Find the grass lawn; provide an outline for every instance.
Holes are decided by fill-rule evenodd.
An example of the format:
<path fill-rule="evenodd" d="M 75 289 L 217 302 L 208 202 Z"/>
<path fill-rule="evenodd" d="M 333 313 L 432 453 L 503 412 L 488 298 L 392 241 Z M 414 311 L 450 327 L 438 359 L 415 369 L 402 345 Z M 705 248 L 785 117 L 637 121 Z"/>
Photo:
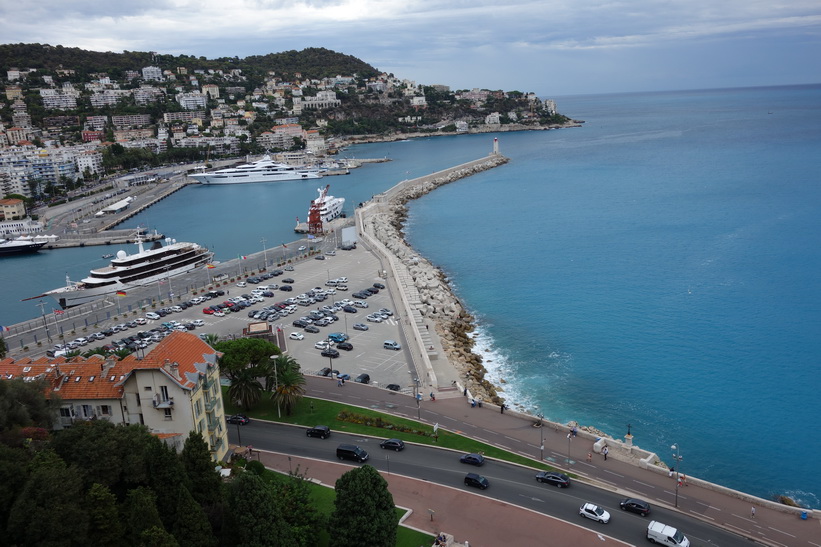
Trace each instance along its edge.
<path fill-rule="evenodd" d="M 283 411 L 280 419 L 275 404 L 264 395 L 257 406 L 252 411 L 245 411 L 231 404 L 226 393 L 227 387 L 223 386 L 223 398 L 226 416 L 239 413 L 245 414 L 252 418 L 306 426 L 327 425 L 333 431 L 367 435 L 384 438 L 398 438 L 404 441 L 443 447 L 465 452 L 483 453 L 487 457 L 523 465 L 542 470 L 553 470 L 553 468 L 536 460 L 530 459 L 445 430 L 440 427 L 437 438 L 433 437 L 432 426 L 412 420 L 387 414 L 366 408 L 350 406 L 320 399 L 303 398 L 288 417 Z M 339 420 L 338 417 L 343 410 L 374 420 L 379 419 L 394 427 L 402 427 L 418 431 L 419 434 L 401 432 L 389 428 L 375 427 L 366 423 L 357 423 Z"/>

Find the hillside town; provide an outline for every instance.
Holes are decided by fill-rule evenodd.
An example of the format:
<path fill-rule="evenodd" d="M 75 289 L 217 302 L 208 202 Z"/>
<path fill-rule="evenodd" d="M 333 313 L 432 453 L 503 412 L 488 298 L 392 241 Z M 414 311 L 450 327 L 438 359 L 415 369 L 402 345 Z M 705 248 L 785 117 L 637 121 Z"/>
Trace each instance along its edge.
<path fill-rule="evenodd" d="M 57 196 L 119 171 L 181 161 L 203 161 L 269 151 L 277 154 L 276 160 L 293 165 L 315 165 L 344 145 L 344 136 L 370 134 L 376 138 L 412 133 L 447 134 L 518 129 L 537 129 L 568 120 L 557 113 L 555 101 L 538 99 L 533 93 L 492 91 L 481 89 L 453 91 L 446 85 L 424 85 L 381 72 L 367 78 L 355 73 L 314 79 L 297 72 L 286 75 L 270 69 L 261 81 L 247 77 L 241 68 L 225 70 L 192 66 L 136 66 L 117 75 L 66 68 L 9 67 L 0 86 L 0 186 L 3 197 L 12 194 L 34 199 Z"/>

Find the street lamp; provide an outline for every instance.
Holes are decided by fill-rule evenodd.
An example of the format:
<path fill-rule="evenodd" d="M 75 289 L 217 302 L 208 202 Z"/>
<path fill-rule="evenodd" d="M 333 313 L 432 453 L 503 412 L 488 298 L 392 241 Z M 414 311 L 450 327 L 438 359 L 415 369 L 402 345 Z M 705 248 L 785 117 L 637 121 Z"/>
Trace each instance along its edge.
<path fill-rule="evenodd" d="M 538 426 L 540 431 L 540 461 L 544 461 L 544 451 L 543 428 L 543 420 L 544 416 L 542 412 L 538 414 L 539 422 Z"/>
<path fill-rule="evenodd" d="M 676 477 L 675 490 L 675 507 L 678 507 L 678 496 L 680 480 L 679 481 L 680 469 L 680 463 L 684 457 L 680 455 L 680 448 L 677 444 L 673 444 L 670 448 L 674 451 L 672 455 L 673 459 L 676 463 L 675 464 Z"/>
<path fill-rule="evenodd" d="M 277 365 L 276 361 L 278 356 L 273 354 L 270 358 L 273 363 L 274 372 L 275 378 L 275 390 L 277 402 L 278 417 L 281 418 L 280 398 L 278 392 L 278 376 Z"/>
<path fill-rule="evenodd" d="M 261 241 L 263 247 L 264 259 L 264 266 L 266 270 L 268 266 L 267 261 L 266 239 L 263 237 Z"/>
<path fill-rule="evenodd" d="M 419 392 L 420 388 L 420 382 L 418 378 L 414 378 L 415 383 L 414 388 L 415 394 L 414 398 L 415 398 L 417 406 L 417 412 L 418 420 L 422 421 L 421 420 L 421 412 L 420 403 L 422 396 Z"/>

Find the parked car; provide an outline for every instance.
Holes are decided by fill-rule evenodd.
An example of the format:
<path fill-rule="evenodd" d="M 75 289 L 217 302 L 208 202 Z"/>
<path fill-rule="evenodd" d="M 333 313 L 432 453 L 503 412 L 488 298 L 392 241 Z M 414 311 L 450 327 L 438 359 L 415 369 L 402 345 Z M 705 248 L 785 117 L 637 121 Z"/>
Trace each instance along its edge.
<path fill-rule="evenodd" d="M 296 332 L 292 332 L 289 334 L 289 338 L 293 340 L 303 340 L 305 336 L 301 333 Z"/>
<path fill-rule="evenodd" d="M 469 453 L 461 456 L 460 459 L 460 463 L 477 466 L 482 466 L 485 462 L 485 458 L 481 454 L 475 453 Z"/>
<path fill-rule="evenodd" d="M 370 329 L 369 328 L 367 324 L 357 323 L 353 325 L 353 329 L 362 331 L 366 331 Z"/>
<path fill-rule="evenodd" d="M 331 430 L 328 426 L 320 425 L 307 429 L 306 433 L 308 437 L 318 437 L 324 439 L 328 438 L 331 434 Z"/>
<path fill-rule="evenodd" d="M 285 278 L 281 280 L 283 281 L 281 282 L 291 285 L 295 282 L 294 279 L 290 278 Z"/>
<path fill-rule="evenodd" d="M 153 320 L 157 320 L 160 319 L 160 315 L 154 312 L 147 312 L 145 315 L 147 319 Z"/>
<path fill-rule="evenodd" d="M 345 342 L 348 338 L 349 337 L 345 334 L 339 332 L 329 333 L 328 338 L 338 343 L 341 342 Z"/>
<path fill-rule="evenodd" d="M 227 423 L 232 424 L 247 425 L 252 420 L 245 415 L 239 414 L 235 414 L 237 415 L 233 415 L 226 419 Z"/>
<path fill-rule="evenodd" d="M 405 447 L 405 443 L 400 439 L 393 438 L 391 439 L 386 439 L 379 444 L 382 449 L 388 449 L 396 451 L 402 451 Z"/>
<path fill-rule="evenodd" d="M 601 507 L 591 503 L 584 503 L 579 510 L 579 514 L 582 516 L 605 524 L 609 522 L 610 518 L 610 514 Z"/>
<path fill-rule="evenodd" d="M 568 476 L 562 473 L 549 471 L 542 471 L 536 474 L 536 480 L 541 483 L 551 484 L 561 488 L 565 488 L 570 486 L 570 480 Z"/>
<path fill-rule="evenodd" d="M 336 358 L 340 355 L 338 351 L 337 350 L 332 348 L 329 348 L 322 351 L 321 354 L 324 357 L 332 358 Z"/>
<path fill-rule="evenodd" d="M 489 481 L 484 476 L 474 473 L 468 473 L 465 477 L 464 482 L 465 486 L 475 487 L 483 490 L 489 487 Z"/>
<path fill-rule="evenodd" d="M 333 371 L 330 367 L 324 367 L 319 371 L 318 375 L 320 376 L 327 377 L 331 375 Z"/>
<path fill-rule="evenodd" d="M 357 383 L 368 384 L 369 384 L 370 380 L 370 376 L 366 373 L 362 373 L 356 377 L 354 381 Z"/>
<path fill-rule="evenodd" d="M 639 514 L 644 517 L 651 512 L 650 504 L 643 500 L 634 498 L 626 498 L 620 502 L 620 506 L 621 510 L 632 512 Z"/>
<path fill-rule="evenodd" d="M 306 332 L 315 334 L 320 332 L 319 328 L 313 325 L 307 325 L 304 327 L 304 331 Z"/>
<path fill-rule="evenodd" d="M 397 391 L 397 392 L 401 390 L 401 386 L 400 385 L 391 383 L 386 386 L 386 389 L 393 391 Z"/>
<path fill-rule="evenodd" d="M 384 289 L 386 288 L 384 284 L 378 282 L 373 284 L 373 287 L 380 289 Z"/>
<path fill-rule="evenodd" d="M 314 345 L 314 349 L 326 350 L 330 347 L 327 341 L 325 340 L 318 340 Z"/>
<path fill-rule="evenodd" d="M 391 340 L 387 340 L 383 342 L 383 348 L 385 349 L 396 350 L 396 351 L 401 350 L 401 344 L 395 341 Z"/>
<path fill-rule="evenodd" d="M 350 376 L 349 374 L 345 373 L 338 373 L 337 371 L 337 378 L 341 380 L 349 381 L 351 377 Z"/>
<path fill-rule="evenodd" d="M 348 313 L 357 313 L 357 308 L 356 308 L 351 305 L 345 305 L 342 310 Z"/>
<path fill-rule="evenodd" d="M 336 345 L 337 350 L 342 350 L 349 351 L 353 350 L 353 345 L 349 342 L 341 342 Z"/>

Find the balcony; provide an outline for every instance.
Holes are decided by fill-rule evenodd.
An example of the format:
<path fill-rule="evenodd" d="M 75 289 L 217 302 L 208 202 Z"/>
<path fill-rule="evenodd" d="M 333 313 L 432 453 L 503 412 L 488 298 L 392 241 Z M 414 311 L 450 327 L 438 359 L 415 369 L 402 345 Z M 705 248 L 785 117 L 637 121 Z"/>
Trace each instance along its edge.
<path fill-rule="evenodd" d="M 161 409 L 173 408 L 174 401 L 173 397 L 163 398 L 160 394 L 156 394 L 153 398 L 152 401 L 154 408 Z"/>
<path fill-rule="evenodd" d="M 207 429 L 212 432 L 217 431 L 220 426 L 220 421 L 215 419 L 209 419 L 207 422 Z"/>
<path fill-rule="evenodd" d="M 218 405 L 219 399 L 217 398 L 211 398 L 204 404 L 206 412 L 210 412 L 214 410 Z"/>
<path fill-rule="evenodd" d="M 218 436 L 210 444 L 210 449 L 209 447 L 210 452 L 217 452 L 221 450 L 223 446 L 224 442 L 222 437 Z"/>

